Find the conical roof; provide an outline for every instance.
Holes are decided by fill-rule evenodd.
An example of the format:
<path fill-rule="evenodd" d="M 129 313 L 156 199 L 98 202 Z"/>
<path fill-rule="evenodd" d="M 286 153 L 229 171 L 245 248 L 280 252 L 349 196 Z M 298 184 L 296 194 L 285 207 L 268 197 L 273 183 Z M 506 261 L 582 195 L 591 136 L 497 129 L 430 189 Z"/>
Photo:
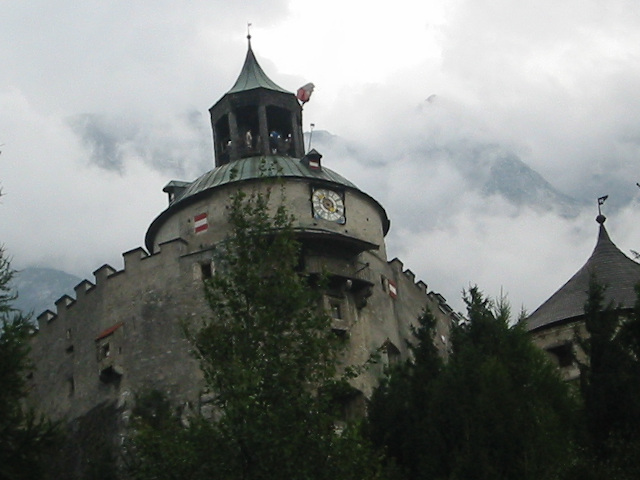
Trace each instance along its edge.
<path fill-rule="evenodd" d="M 544 303 L 526 319 L 528 331 L 543 329 L 554 324 L 572 320 L 583 315 L 590 280 L 592 275 L 601 284 L 606 286 L 605 295 L 605 305 L 612 301 L 614 306 L 625 308 L 631 308 L 635 305 L 636 296 L 634 288 L 640 281 L 640 265 L 623 254 L 611 240 L 604 225 L 604 217 L 599 215 L 598 220 L 600 224 L 597 243 L 592 254 L 582 268 Z"/>
<path fill-rule="evenodd" d="M 263 88 L 275 91 L 291 94 L 293 93 L 284 89 L 279 86 L 269 78 L 260 66 L 252 50 L 250 40 L 249 41 L 248 50 L 243 67 L 238 78 L 233 86 L 226 94 L 230 94 L 259 88 Z"/>

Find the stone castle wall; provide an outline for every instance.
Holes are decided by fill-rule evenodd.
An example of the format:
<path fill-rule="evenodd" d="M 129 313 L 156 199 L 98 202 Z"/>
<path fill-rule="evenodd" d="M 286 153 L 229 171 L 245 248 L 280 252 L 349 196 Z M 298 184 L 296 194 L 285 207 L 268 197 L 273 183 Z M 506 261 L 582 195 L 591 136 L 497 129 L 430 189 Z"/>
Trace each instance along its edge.
<path fill-rule="evenodd" d="M 105 401 L 114 401 L 127 410 L 135 393 L 148 389 L 158 389 L 164 392 L 177 404 L 196 409 L 201 407 L 202 378 L 197 362 L 191 355 L 183 330 L 184 323 L 196 325 L 210 314 L 203 296 L 202 280 L 213 254 L 211 249 L 191 252 L 185 240 L 176 239 L 162 244 L 158 253 L 149 256 L 141 247 L 124 253 L 124 269 L 117 271 L 106 264 L 95 271 L 95 284 L 85 280 L 75 287 L 76 299 L 64 295 L 56 303 L 56 312 L 46 311 L 38 317 L 39 331 L 33 338 L 32 357 L 36 366 L 31 379 L 31 397 L 53 418 L 77 418 Z M 451 311 L 437 294 L 428 294 L 426 284 L 416 281 L 412 272 L 405 269 L 398 259 L 388 262 L 373 252 L 362 252 L 349 268 L 362 270 L 357 274 L 372 285 L 365 293 L 339 285 L 326 294 L 324 307 L 331 312 L 332 302 L 340 305 L 340 318 L 333 319 L 338 333 L 348 335 L 349 345 L 344 360 L 346 364 L 362 364 L 378 351 L 383 352 L 382 361 L 356 380 L 354 386 L 369 396 L 386 363 L 408 357 L 406 339 L 410 338 L 410 328 L 427 304 L 439 318 L 437 344 L 445 352 L 448 332 L 452 318 Z"/>

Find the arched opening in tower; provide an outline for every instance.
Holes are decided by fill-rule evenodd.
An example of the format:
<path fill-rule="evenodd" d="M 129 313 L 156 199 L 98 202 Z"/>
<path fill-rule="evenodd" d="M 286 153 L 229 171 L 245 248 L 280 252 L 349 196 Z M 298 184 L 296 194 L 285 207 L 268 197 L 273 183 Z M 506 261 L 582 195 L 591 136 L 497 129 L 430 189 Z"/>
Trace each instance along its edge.
<path fill-rule="evenodd" d="M 292 119 L 292 115 L 289 110 L 275 106 L 267 106 L 267 114 L 269 137 L 269 142 L 270 154 L 291 155 L 295 152 Z"/>

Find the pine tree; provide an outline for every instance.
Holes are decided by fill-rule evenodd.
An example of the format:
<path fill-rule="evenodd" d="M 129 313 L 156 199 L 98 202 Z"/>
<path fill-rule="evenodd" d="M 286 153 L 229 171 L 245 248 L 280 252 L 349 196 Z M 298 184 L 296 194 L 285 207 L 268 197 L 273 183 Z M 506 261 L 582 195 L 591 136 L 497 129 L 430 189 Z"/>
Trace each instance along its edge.
<path fill-rule="evenodd" d="M 11 282 L 14 272 L 3 248 L 0 248 L 0 480 L 44 478 L 46 466 L 45 461 L 52 447 L 59 438 L 57 425 L 39 416 L 31 409 L 24 406 L 23 401 L 27 394 L 26 378 L 31 367 L 28 356 L 29 352 L 28 338 L 33 332 L 33 326 L 26 317 L 12 307 L 11 302 L 16 298 L 11 289 Z"/>
<path fill-rule="evenodd" d="M 433 342 L 436 322 L 435 318 L 429 310 L 425 310 L 418 320 L 418 326 L 412 329 L 414 340 L 408 344 L 412 359 L 390 369 L 373 394 L 369 408 L 369 429 L 373 444 L 385 449 L 390 464 L 386 467 L 391 471 L 397 469 L 402 472 L 409 478 L 420 478 L 424 471 L 422 463 L 423 450 L 427 444 L 431 448 L 438 448 L 442 445 L 434 440 L 435 433 L 429 418 L 430 412 L 424 409 L 427 405 L 427 399 L 431 398 L 434 382 L 440 376 L 443 366 L 443 362 Z"/>
<path fill-rule="evenodd" d="M 414 351 L 426 353 L 403 367 L 400 377 L 406 379 L 401 387 L 412 394 L 402 409 L 388 409 L 398 415 L 405 431 L 384 440 L 384 445 L 405 472 L 405 479 L 535 479 L 552 478 L 563 470 L 572 446 L 571 437 L 574 406 L 566 385 L 561 381 L 557 372 L 541 351 L 533 345 L 521 324 L 510 325 L 508 304 L 502 300 L 494 303 L 473 286 L 465 296 L 469 320 L 453 328 L 451 342 L 452 348 L 447 362 L 438 366 L 432 350 L 433 336 L 423 335 L 419 342 L 429 344 Z M 374 403 L 402 398 L 402 391 L 395 390 L 397 372 L 392 372 L 390 380 L 374 397 Z M 374 405 L 371 409 L 385 419 L 384 411 Z M 380 420 L 372 417 L 373 426 Z"/>
<path fill-rule="evenodd" d="M 632 312 L 625 312 L 613 303 L 604 306 L 605 286 L 598 283 L 597 278 L 593 277 L 589 285 L 588 298 L 585 304 L 585 324 L 586 336 L 577 335 L 577 341 L 585 355 L 585 360 L 580 362 L 580 386 L 583 402 L 584 435 L 580 438 L 583 450 L 573 474 L 575 478 L 600 478 L 604 475 L 613 479 L 634 479 L 640 477 L 640 286 L 636 287 L 637 298 L 635 307 Z"/>
<path fill-rule="evenodd" d="M 344 346 L 341 339 L 332 333 L 330 319 L 321 308 L 321 279 L 311 278 L 300 272 L 300 250 L 292 225 L 293 220 L 282 205 L 273 207 L 268 194 L 238 192 L 232 197 L 228 212 L 231 234 L 215 255 L 215 274 L 204 286 L 212 314 L 203 327 L 188 333 L 213 399 L 213 418 L 193 417 L 185 430 L 171 415 L 159 430 L 138 415 L 138 436 L 134 444 L 139 457 L 135 478 L 314 479 L 358 479 L 377 478 L 377 462 L 356 426 L 348 425 L 343 429 L 336 429 L 336 410 L 332 400 L 336 391 L 349 387 L 337 375 L 338 354 Z M 163 459 L 152 453 L 166 450 L 168 437 L 178 438 L 181 446 Z M 161 472 L 148 466 L 158 460 L 163 462 Z"/>

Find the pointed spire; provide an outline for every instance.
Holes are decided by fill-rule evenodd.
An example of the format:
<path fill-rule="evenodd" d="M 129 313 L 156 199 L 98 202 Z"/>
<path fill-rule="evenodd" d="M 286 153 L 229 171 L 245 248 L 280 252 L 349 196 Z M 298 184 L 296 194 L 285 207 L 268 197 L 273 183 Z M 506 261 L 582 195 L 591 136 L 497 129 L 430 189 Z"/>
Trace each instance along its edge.
<path fill-rule="evenodd" d="M 587 298 L 587 290 L 593 274 L 599 283 L 606 286 L 605 295 L 605 305 L 611 301 L 615 305 L 624 308 L 632 308 L 636 298 L 634 287 L 640 280 L 640 265 L 628 257 L 612 242 L 604 225 L 606 218 L 603 214 L 599 214 L 596 218 L 599 228 L 597 243 L 590 257 L 580 270 L 545 302 L 527 318 L 527 330 L 534 330 L 542 328 L 558 323 L 578 318 L 584 314 L 584 305 Z"/>
<path fill-rule="evenodd" d="M 279 86 L 269 78 L 260 66 L 252 50 L 251 43 L 251 35 L 248 31 L 247 37 L 248 43 L 248 49 L 243 67 L 238 78 L 233 86 L 227 93 L 228 94 L 241 92 L 259 88 L 263 88 L 285 93 L 292 93 Z M 252 25 L 249 23 L 248 28 Z"/>

